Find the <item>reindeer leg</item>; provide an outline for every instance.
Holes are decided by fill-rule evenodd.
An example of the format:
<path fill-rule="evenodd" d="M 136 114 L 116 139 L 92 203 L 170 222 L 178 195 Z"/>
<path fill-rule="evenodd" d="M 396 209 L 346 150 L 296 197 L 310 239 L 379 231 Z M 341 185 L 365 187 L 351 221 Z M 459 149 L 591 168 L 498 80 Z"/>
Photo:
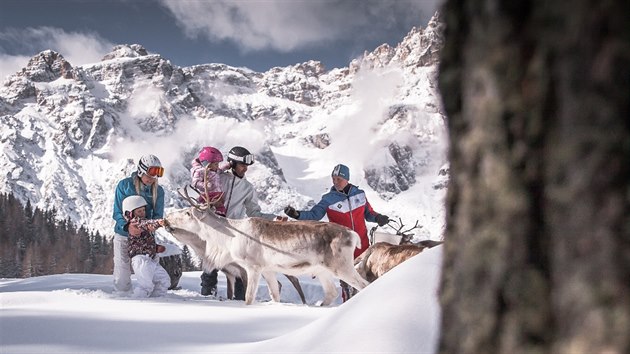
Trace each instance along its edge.
<path fill-rule="evenodd" d="M 300 297 L 303 304 L 306 304 L 305 296 L 300 283 L 297 277 L 285 274 L 286 278 L 290 281 L 298 293 Z"/>
<path fill-rule="evenodd" d="M 246 271 L 245 271 L 242 267 L 240 271 L 241 275 L 241 282 L 243 286 L 245 292 L 247 291 L 248 287 L 248 275 Z"/>
<path fill-rule="evenodd" d="M 226 277 L 227 283 L 227 299 L 231 300 L 235 299 L 234 298 L 235 276 L 232 274 L 223 270 L 222 270 Z"/>
<path fill-rule="evenodd" d="M 324 291 L 324 299 L 320 306 L 327 306 L 331 304 L 338 296 L 338 292 L 335 285 L 333 278 L 331 274 L 327 272 L 321 272 L 316 275 L 322 286 Z"/>
<path fill-rule="evenodd" d="M 280 302 L 280 290 L 279 283 L 277 280 L 275 272 L 263 272 L 262 275 L 265 280 L 267 283 L 269 291 L 270 296 L 274 302 Z"/>
<path fill-rule="evenodd" d="M 261 277 L 260 271 L 249 268 L 246 268 L 247 278 L 247 287 L 245 295 L 245 303 L 250 306 L 255 300 L 259 283 L 260 275 Z"/>

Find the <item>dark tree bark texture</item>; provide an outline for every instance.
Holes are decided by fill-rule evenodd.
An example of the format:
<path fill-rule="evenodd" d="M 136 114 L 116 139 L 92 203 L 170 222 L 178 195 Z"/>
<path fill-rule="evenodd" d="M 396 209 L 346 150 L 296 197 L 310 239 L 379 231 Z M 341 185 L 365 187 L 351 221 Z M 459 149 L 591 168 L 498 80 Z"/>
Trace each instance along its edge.
<path fill-rule="evenodd" d="M 443 353 L 630 353 L 630 1 L 468 0 L 447 0 L 441 14 L 446 24 L 445 41 L 440 67 L 440 87 L 450 131 L 451 178 L 448 192 L 443 274 L 440 293 L 443 315 L 439 350 Z"/>

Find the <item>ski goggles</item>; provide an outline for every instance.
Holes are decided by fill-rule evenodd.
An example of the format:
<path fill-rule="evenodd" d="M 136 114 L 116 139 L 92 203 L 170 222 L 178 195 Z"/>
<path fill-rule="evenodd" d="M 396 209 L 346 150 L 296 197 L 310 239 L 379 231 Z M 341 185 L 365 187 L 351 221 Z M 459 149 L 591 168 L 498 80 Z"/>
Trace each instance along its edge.
<path fill-rule="evenodd" d="M 162 177 L 164 172 L 164 168 L 159 166 L 152 166 L 148 168 L 146 173 L 150 176 L 153 177 Z"/>
<path fill-rule="evenodd" d="M 252 154 L 248 154 L 244 156 L 238 156 L 230 153 L 229 155 L 228 153 L 228 159 L 230 159 L 238 163 L 242 163 L 246 165 L 252 165 L 254 162 L 254 155 Z"/>
<path fill-rule="evenodd" d="M 254 162 L 254 155 L 250 154 L 243 156 L 242 161 L 247 165 L 252 165 Z"/>

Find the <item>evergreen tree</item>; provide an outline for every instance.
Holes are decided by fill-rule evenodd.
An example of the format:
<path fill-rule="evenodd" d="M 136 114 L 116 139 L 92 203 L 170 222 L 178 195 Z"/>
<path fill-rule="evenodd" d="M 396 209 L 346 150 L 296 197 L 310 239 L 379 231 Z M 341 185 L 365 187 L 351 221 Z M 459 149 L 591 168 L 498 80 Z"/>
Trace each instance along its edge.
<path fill-rule="evenodd" d="M 83 226 L 77 228 L 69 218 L 64 220 L 57 220 L 57 212 L 54 206 L 46 211 L 35 207 L 27 200 L 24 206 L 10 193 L 0 193 L 0 277 L 7 277 L 14 278 L 73 272 L 111 274 L 113 267 L 113 251 L 111 242 L 97 232 L 92 233 Z"/>
<path fill-rule="evenodd" d="M 190 251 L 186 245 L 185 244 L 182 250 L 182 256 L 183 270 L 186 271 L 191 271 L 196 270 L 191 256 Z"/>

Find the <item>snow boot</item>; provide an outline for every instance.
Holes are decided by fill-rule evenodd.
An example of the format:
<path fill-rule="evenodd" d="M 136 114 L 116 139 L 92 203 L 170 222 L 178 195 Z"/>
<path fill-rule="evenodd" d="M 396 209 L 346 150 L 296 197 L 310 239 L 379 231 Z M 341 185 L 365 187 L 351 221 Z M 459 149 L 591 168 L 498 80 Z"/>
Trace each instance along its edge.
<path fill-rule="evenodd" d="M 345 282 L 340 280 L 340 283 L 342 295 L 342 301 L 345 302 L 349 300 L 352 296 L 353 294 L 351 286 Z"/>
<path fill-rule="evenodd" d="M 236 278 L 235 282 L 234 291 L 234 299 L 237 300 L 245 300 L 245 288 L 243 282 L 241 278 Z"/>
<path fill-rule="evenodd" d="M 173 290 L 182 289 L 177 285 L 180 279 L 183 271 L 182 258 L 180 254 L 176 254 L 174 255 L 166 256 L 159 259 L 160 264 L 166 271 L 169 275 L 170 279 L 170 285 L 168 290 Z"/>
<path fill-rule="evenodd" d="M 218 271 L 215 269 L 209 273 L 204 271 L 201 276 L 201 295 L 206 296 L 212 296 L 216 297 L 217 293 L 217 275 Z"/>

